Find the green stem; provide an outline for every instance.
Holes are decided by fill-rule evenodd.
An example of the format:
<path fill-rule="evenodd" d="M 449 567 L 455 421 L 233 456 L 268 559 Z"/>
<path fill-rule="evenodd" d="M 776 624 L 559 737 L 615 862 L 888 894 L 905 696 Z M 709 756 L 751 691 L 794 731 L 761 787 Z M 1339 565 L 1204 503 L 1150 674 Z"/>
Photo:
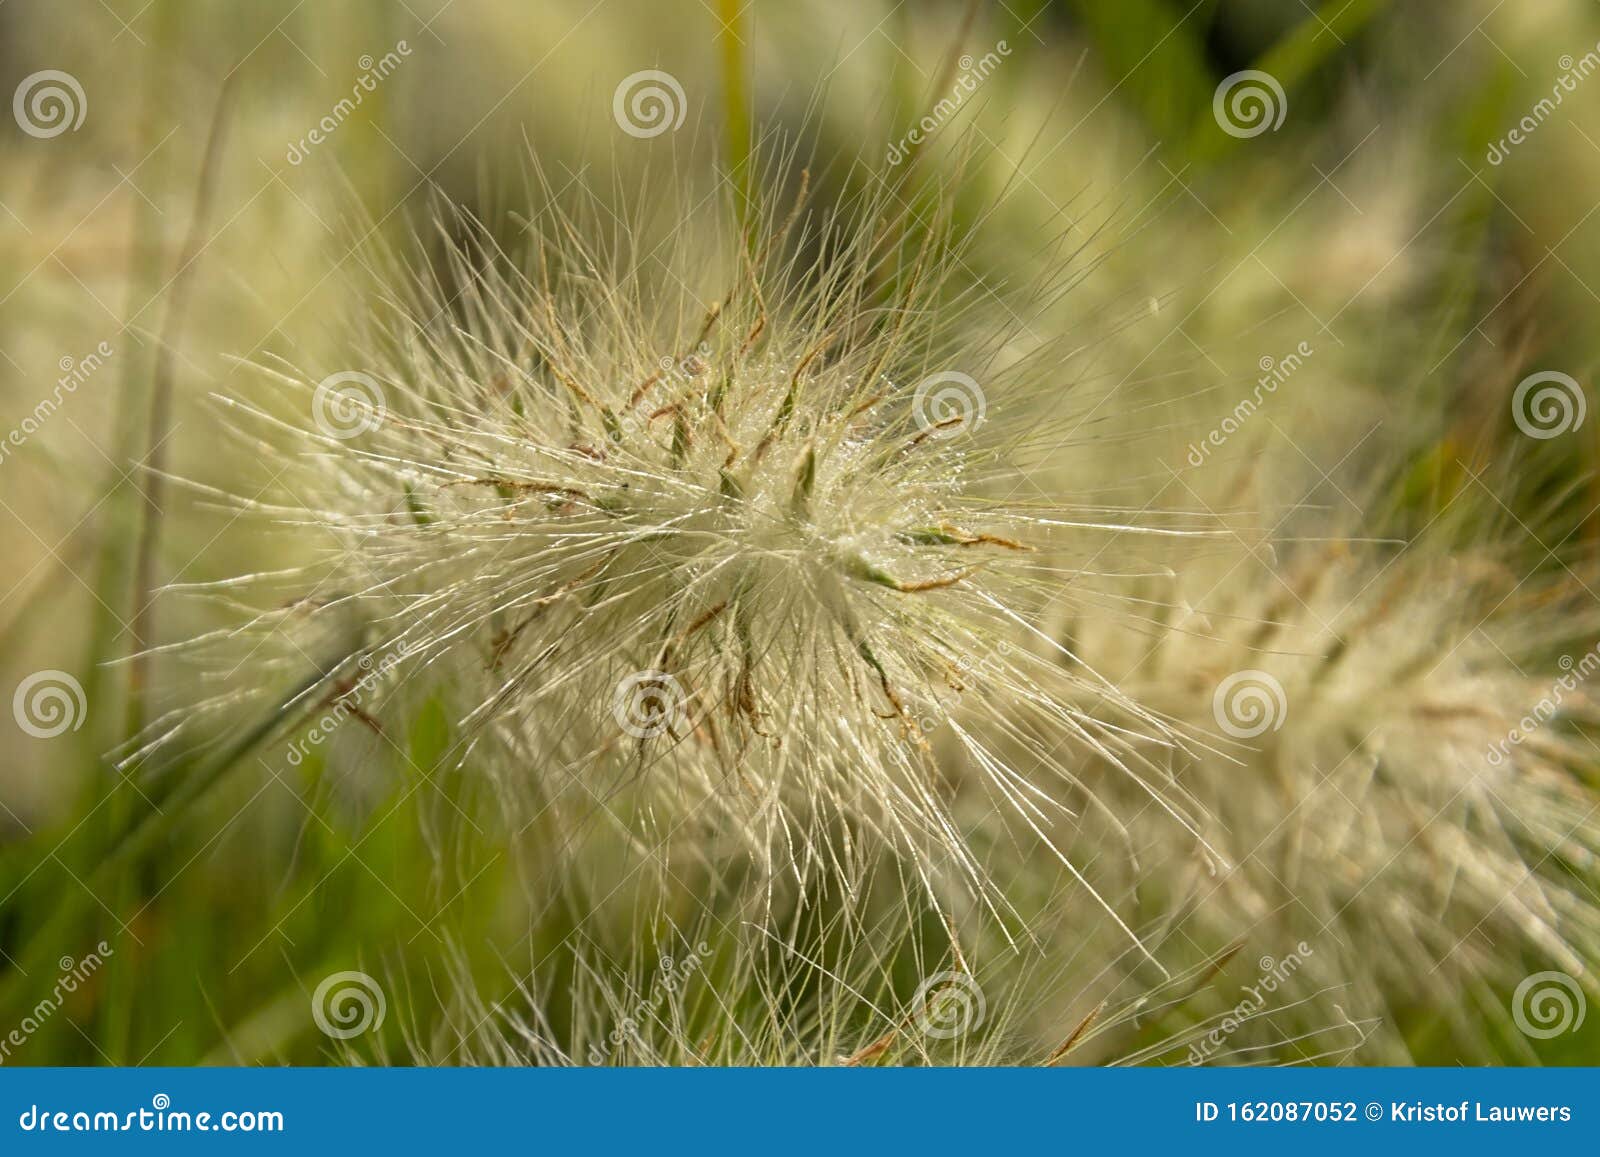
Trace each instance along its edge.
<path fill-rule="evenodd" d="M 170 789 L 156 800 L 157 806 L 109 842 L 109 850 L 82 879 L 83 886 L 73 889 L 51 907 L 50 914 L 14 956 L 15 971 L 0 981 L 0 1006 L 9 1018 L 19 1015 L 27 1000 L 18 1001 L 25 989 L 25 979 L 37 970 L 48 974 L 51 961 L 67 941 L 69 930 L 99 907 L 98 894 L 118 890 L 119 881 L 131 880 L 144 855 L 174 830 L 189 808 L 218 785 L 245 756 L 274 735 L 284 733 L 319 709 L 316 689 L 330 678 L 320 673 L 305 680 L 280 702 L 279 707 L 247 730 L 212 759 L 193 768 L 175 767 L 163 780 Z M 52 849 L 45 858 L 57 857 Z"/>
<path fill-rule="evenodd" d="M 738 195 L 737 212 L 748 243 L 753 243 L 751 224 L 754 213 L 754 182 L 752 168 L 751 112 L 745 37 L 748 33 L 740 0 L 717 0 L 717 15 L 720 25 L 717 38 L 720 50 L 728 169 Z"/>

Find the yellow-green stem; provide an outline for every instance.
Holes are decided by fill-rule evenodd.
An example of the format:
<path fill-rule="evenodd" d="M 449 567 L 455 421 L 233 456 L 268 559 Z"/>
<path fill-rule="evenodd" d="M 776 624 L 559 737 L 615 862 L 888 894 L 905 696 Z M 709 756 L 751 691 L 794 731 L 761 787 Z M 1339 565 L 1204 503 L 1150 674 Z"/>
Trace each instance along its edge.
<path fill-rule="evenodd" d="M 751 161 L 751 115 L 743 15 L 744 4 L 739 0 L 717 0 L 718 34 L 722 73 L 725 134 L 728 170 L 736 192 L 739 219 L 749 241 L 754 185 Z"/>

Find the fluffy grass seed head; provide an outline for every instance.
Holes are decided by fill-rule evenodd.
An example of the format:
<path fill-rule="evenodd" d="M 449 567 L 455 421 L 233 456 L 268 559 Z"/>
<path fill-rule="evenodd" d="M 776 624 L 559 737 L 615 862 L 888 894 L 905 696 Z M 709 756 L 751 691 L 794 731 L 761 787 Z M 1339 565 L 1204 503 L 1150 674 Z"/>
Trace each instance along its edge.
<path fill-rule="evenodd" d="M 461 751 L 492 737 L 498 779 L 528 786 L 541 807 L 608 817 L 642 839 L 687 841 L 696 857 L 742 845 L 772 875 L 832 870 L 841 880 L 864 838 L 901 850 L 926 888 L 945 875 L 984 891 L 984 872 L 946 807 L 950 776 L 971 776 L 1054 850 L 1050 829 L 1071 819 L 1071 751 L 1093 750 L 1137 782 L 1150 745 L 1178 742 L 1164 725 L 1038 630 L 1035 614 L 1100 555 L 1099 535 L 1140 531 L 1089 500 L 1041 491 L 1034 467 L 1094 437 L 1096 398 L 1071 341 L 1039 335 L 1016 309 L 1038 298 L 998 293 L 976 276 L 942 214 L 918 215 L 884 192 L 861 208 L 813 212 L 800 178 L 778 208 L 741 225 L 731 207 L 703 203 L 659 236 L 601 206 L 539 213 L 530 254 L 513 258 L 461 213 L 445 218 L 431 271 L 384 260 L 376 270 L 386 298 L 352 348 L 353 367 L 321 373 L 264 367 L 289 396 L 289 408 L 222 399 L 272 426 L 278 443 L 309 462 L 284 499 L 249 503 L 293 525 L 323 553 L 309 565 L 268 579 L 284 600 L 241 633 L 274 635 L 287 617 L 361 635 L 366 655 L 399 656 L 386 680 L 448 698 Z M 362 710 L 382 722 L 382 694 L 362 684 Z"/>
<path fill-rule="evenodd" d="M 1589 987 L 1600 940 L 1589 884 L 1600 848 L 1592 795 L 1594 677 L 1600 676 L 1600 630 L 1572 579 L 1520 576 L 1483 550 L 1457 551 L 1430 535 L 1407 545 L 1286 544 L 1278 562 L 1240 561 L 1225 571 L 1225 583 L 1192 568 L 1189 608 L 1158 631 L 1133 634 L 1108 624 L 1079 631 L 1081 649 L 1151 709 L 1214 731 L 1215 742 L 1180 753 L 1172 773 L 1202 809 L 1208 842 L 1182 852 L 1169 824 L 1159 825 L 1170 854 L 1146 859 L 1144 885 L 1174 899 L 1188 935 L 1248 936 L 1251 945 L 1280 954 L 1291 944 L 1309 943 L 1306 978 L 1344 987 L 1347 1006 L 1383 1016 L 1366 1055 L 1406 1063 L 1418 1033 L 1447 1033 L 1459 1056 L 1480 1060 L 1526 1060 L 1531 1054 L 1513 1024 L 1512 988 L 1539 968 L 1554 968 Z M 1118 790 L 1114 774 L 1099 786 L 1125 815 L 1137 815 L 1139 800 Z"/>

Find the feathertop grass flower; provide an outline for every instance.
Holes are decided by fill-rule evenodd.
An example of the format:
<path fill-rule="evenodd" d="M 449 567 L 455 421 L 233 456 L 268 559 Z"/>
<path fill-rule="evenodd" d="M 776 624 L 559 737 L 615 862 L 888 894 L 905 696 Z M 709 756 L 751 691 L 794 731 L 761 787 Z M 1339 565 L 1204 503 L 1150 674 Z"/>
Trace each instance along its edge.
<path fill-rule="evenodd" d="M 1076 873 L 1051 834 L 1081 803 L 1068 752 L 1095 751 L 1177 816 L 1148 775 L 1150 747 L 1183 740 L 1036 627 L 1036 611 L 1098 560 L 1108 535 L 1195 533 L 1171 516 L 1147 520 L 1039 487 L 1040 467 L 1093 437 L 1097 395 L 1068 336 L 1041 337 L 1022 315 L 1050 289 L 1000 295 L 972 274 L 944 207 L 917 212 L 883 188 L 850 208 L 814 213 L 802 175 L 779 205 L 742 226 L 731 206 L 702 201 L 661 237 L 593 202 L 569 211 L 550 204 L 527 227 L 538 239 L 520 259 L 464 212 L 443 219 L 430 272 L 387 255 L 372 262 L 385 298 L 351 348 L 354 366 L 317 376 L 277 362 L 262 369 L 296 399 L 294 416 L 226 397 L 312 463 L 284 500 L 251 504 L 321 534 L 329 549 L 286 581 L 293 602 L 253 620 L 251 631 L 275 632 L 287 614 L 357 631 L 370 651 L 404 652 L 393 681 L 446 696 L 462 752 L 491 735 L 501 752 L 488 762 L 501 782 L 529 784 L 542 805 L 607 810 L 625 826 L 655 825 L 665 834 L 694 819 L 703 840 L 741 842 L 768 872 L 804 876 L 854 855 L 862 838 L 900 849 L 925 887 L 950 874 L 995 903 L 983 868 L 947 808 L 953 777 L 974 779 Z"/>

